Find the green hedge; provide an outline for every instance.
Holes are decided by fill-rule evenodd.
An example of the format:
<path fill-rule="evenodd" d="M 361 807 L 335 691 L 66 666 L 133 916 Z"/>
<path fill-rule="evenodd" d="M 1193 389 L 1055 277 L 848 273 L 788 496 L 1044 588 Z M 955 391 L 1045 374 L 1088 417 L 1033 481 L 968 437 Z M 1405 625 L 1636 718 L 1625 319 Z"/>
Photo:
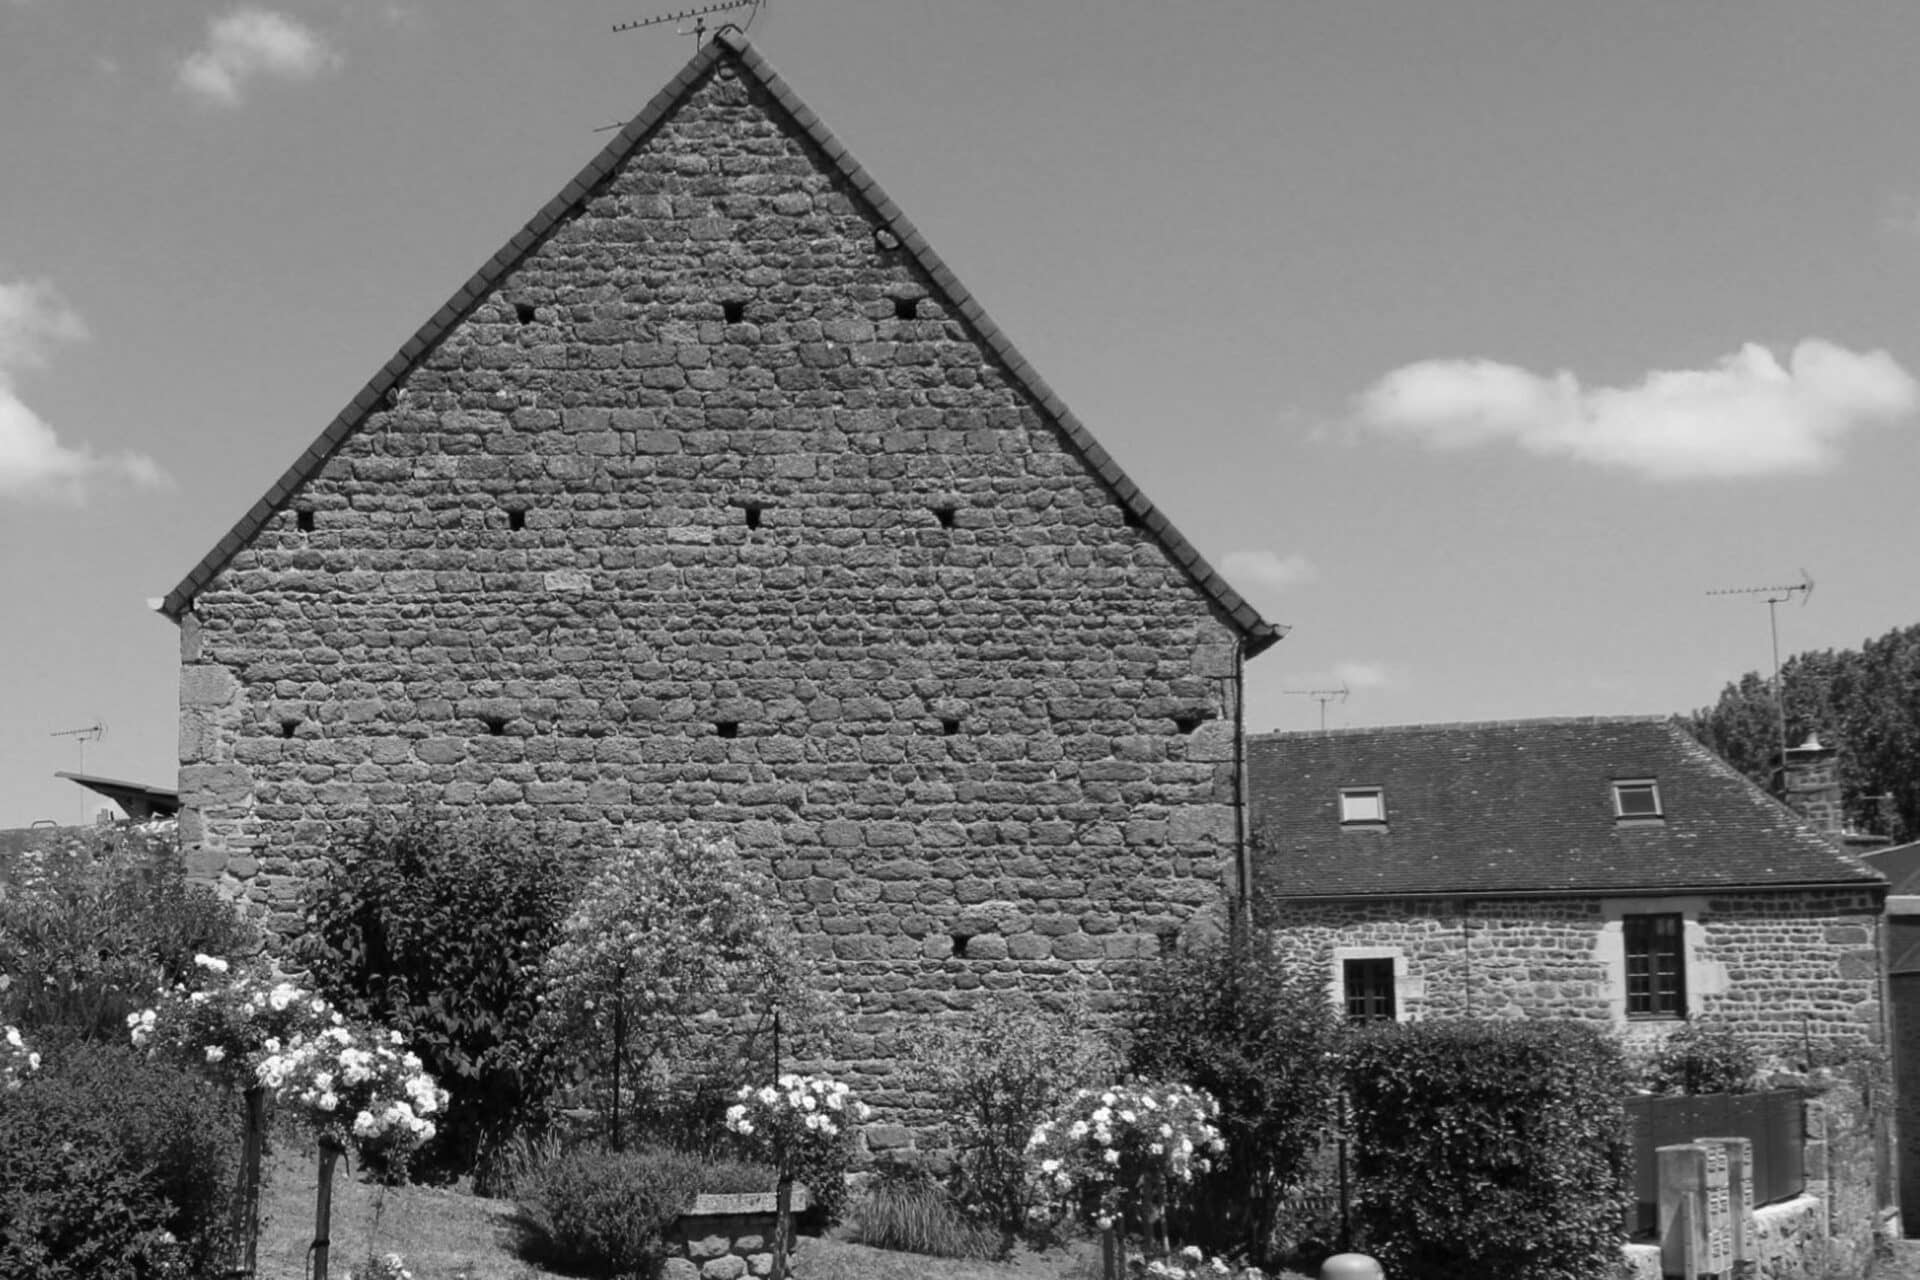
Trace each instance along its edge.
<path fill-rule="evenodd" d="M 1575 1022 L 1435 1022 L 1364 1029 L 1355 1035 L 1347 1058 L 1355 1153 L 1355 1231 L 1392 1277 L 1474 1277 L 1478 1280 L 1603 1280 L 1617 1273 L 1629 1167 L 1622 1107 L 1627 1075 L 1617 1042 L 1601 1030 Z"/>

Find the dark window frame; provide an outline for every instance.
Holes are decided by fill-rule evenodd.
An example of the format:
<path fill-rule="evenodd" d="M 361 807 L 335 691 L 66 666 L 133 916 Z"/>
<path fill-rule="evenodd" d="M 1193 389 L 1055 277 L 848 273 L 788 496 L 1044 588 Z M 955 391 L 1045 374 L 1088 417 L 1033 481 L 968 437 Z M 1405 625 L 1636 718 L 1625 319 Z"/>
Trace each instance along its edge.
<path fill-rule="evenodd" d="M 1627 1017 L 1636 1020 L 1670 1020 L 1687 1018 L 1685 919 L 1681 912 L 1623 914 L 1622 930 L 1625 965 L 1624 979 Z"/>
<path fill-rule="evenodd" d="M 1349 957 L 1342 960 L 1342 991 L 1346 1020 L 1350 1025 L 1398 1022 L 1398 1000 L 1395 957 Z"/>

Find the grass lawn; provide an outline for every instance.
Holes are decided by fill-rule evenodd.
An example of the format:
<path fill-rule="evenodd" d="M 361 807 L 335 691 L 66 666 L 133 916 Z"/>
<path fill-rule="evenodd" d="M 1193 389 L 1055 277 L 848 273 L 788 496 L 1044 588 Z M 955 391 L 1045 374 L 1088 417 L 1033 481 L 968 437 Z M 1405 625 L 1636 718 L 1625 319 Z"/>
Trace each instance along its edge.
<path fill-rule="evenodd" d="M 414 1186 L 385 1188 L 359 1181 L 343 1160 L 335 1169 L 329 1275 L 339 1280 L 371 1253 L 399 1252 L 416 1280 L 539 1280 L 556 1275 L 524 1261 L 515 1252 L 514 1204 L 449 1189 Z M 1022 1250 L 1005 1263 L 950 1260 L 874 1249 L 838 1239 L 803 1237 L 795 1251 L 794 1280 L 1097 1280 L 1098 1262 L 1090 1244 L 1036 1254 Z M 262 1230 L 258 1253 L 258 1280 L 297 1280 L 307 1274 L 308 1249 L 313 1237 L 317 1158 L 311 1139 L 276 1133 L 274 1149 L 263 1170 Z"/>

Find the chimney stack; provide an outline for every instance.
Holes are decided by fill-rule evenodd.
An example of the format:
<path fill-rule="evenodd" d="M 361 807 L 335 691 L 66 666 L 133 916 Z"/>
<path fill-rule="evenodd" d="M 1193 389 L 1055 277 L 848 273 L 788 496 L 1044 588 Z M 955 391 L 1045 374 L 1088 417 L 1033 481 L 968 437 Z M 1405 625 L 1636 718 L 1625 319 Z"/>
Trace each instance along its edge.
<path fill-rule="evenodd" d="M 1845 823 L 1836 749 L 1823 745 L 1813 733 L 1801 745 L 1786 749 L 1775 773 L 1775 791 L 1779 798 L 1815 829 L 1837 841 L 1843 839 Z"/>

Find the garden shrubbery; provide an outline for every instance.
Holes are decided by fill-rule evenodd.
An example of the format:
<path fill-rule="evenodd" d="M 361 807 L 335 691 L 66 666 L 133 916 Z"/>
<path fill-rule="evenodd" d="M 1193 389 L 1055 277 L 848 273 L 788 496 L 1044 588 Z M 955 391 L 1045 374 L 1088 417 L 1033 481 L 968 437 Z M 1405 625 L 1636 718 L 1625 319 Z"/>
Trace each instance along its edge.
<path fill-rule="evenodd" d="M 1654 1049 L 1646 1065 L 1645 1085 L 1652 1093 L 1692 1095 L 1751 1092 L 1762 1063 L 1759 1048 L 1728 1027 L 1708 1021 L 1689 1022 L 1673 1032 Z"/>
<path fill-rule="evenodd" d="M 852 1211 L 852 1239 L 872 1247 L 944 1258 L 981 1259 L 995 1256 L 1002 1251 L 1002 1234 L 969 1218 L 960 1208 L 945 1185 L 925 1171 L 896 1165 L 877 1176 L 867 1187 Z"/>
<path fill-rule="evenodd" d="M 42 1054 L 42 1066 L 0 1102 L 0 1275 L 54 1280 L 199 1274 L 213 1270 L 228 1242 L 226 1213 L 238 1138 L 237 1113 L 221 1091 L 186 1072 L 117 1046 L 74 1044 Z"/>
<path fill-rule="evenodd" d="M 1165 957 L 1144 976 L 1127 1066 L 1139 1076 L 1187 1081 L 1211 1095 L 1221 1107 L 1217 1122 L 1227 1148 L 1211 1170 L 1201 1173 L 1183 1229 L 1188 1237 L 1215 1249 L 1263 1259 L 1273 1238 L 1284 1193 L 1303 1178 L 1334 1117 L 1339 1085 L 1339 1052 L 1343 1028 L 1327 998 L 1324 981 L 1278 959 L 1268 938 L 1259 934 L 1243 941 L 1220 940 Z"/>
<path fill-rule="evenodd" d="M 1531 1280 L 1599 1280 L 1617 1273 L 1627 1160 L 1622 1099 L 1628 1085 L 1620 1047 L 1606 1032 L 1576 1023 L 1501 1021 L 1386 1025 L 1356 1032 L 1347 1056 L 1356 1165 L 1355 1208 L 1359 1238 L 1393 1276 L 1523 1276 Z"/>
<path fill-rule="evenodd" d="M 104 833 L 88 833 L 77 847 L 60 847 L 24 863 L 19 881 L 0 897 L 0 973 L 8 979 L 0 989 L 0 1019 L 42 1042 L 78 1039 L 117 1042 L 124 1038 L 126 1013 L 147 1004 L 157 991 L 188 976 L 195 953 L 229 956 L 251 951 L 259 945 L 256 932 L 210 888 L 187 881 L 177 853 L 132 836 L 116 841 Z"/>
<path fill-rule="evenodd" d="M 516 1129 L 534 1119 L 551 1088 L 552 1060 L 535 1032 L 539 972 L 570 901 L 569 861 L 531 831 L 510 826 L 451 822 L 422 810 L 397 818 L 370 822 L 333 845 L 327 873 L 311 881 L 306 890 L 307 931 L 295 953 L 310 970 L 316 989 L 352 1019 L 398 1029 L 452 1099 L 435 1138 L 415 1159 L 418 1172 L 447 1178 L 478 1167 L 485 1186 L 492 1156 Z"/>
<path fill-rule="evenodd" d="M 997 1005 L 971 1016 L 966 1022 L 933 1027 L 913 1042 L 908 1055 L 917 1065 L 917 1084 L 930 1094 L 945 1123 L 945 1137 L 954 1152 L 954 1197 L 969 1212 L 1007 1234 L 1023 1229 L 1041 1194 L 1031 1178 L 1029 1142 L 1034 1131 L 1079 1088 L 1115 1079 L 1119 1060 L 1108 1043 L 1085 1032 L 1086 1010 L 1076 1006 L 1051 1011 L 1027 1006 Z"/>

